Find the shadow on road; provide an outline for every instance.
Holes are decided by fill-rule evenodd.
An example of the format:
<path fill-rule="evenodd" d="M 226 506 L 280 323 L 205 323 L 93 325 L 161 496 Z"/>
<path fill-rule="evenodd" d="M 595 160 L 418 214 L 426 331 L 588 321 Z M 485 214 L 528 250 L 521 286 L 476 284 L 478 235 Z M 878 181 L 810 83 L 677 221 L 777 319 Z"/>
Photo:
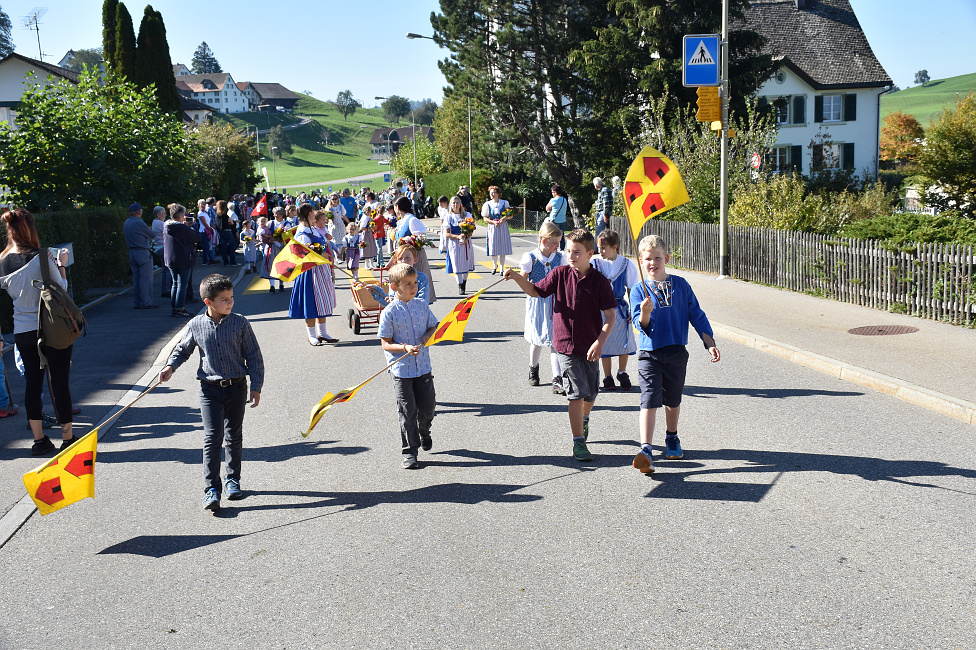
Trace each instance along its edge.
<path fill-rule="evenodd" d="M 646 496 L 650 498 L 667 498 L 758 502 L 762 500 L 783 474 L 790 472 L 821 472 L 858 477 L 870 481 L 886 481 L 915 487 L 941 489 L 976 496 L 976 494 L 916 480 L 908 479 L 920 477 L 958 477 L 972 479 L 976 478 L 976 470 L 958 468 L 934 461 L 899 460 L 895 461 L 864 457 L 755 450 L 722 449 L 709 451 L 697 451 L 686 456 L 698 462 L 655 460 L 656 473 L 647 476 L 658 483 Z M 763 475 L 772 475 L 770 482 L 760 483 L 752 482 L 742 483 L 721 479 L 739 476 L 761 477 Z M 743 464 L 735 467 L 708 468 L 705 464 L 709 461 L 735 461 Z M 694 480 L 700 478 L 719 478 L 721 480 Z"/>
<path fill-rule="evenodd" d="M 567 409 L 565 402 L 557 404 L 491 404 L 485 403 L 481 404 L 448 402 L 438 402 L 438 412 L 444 414 L 473 413 L 477 416 L 512 415 L 521 415 L 542 412 L 566 413 Z M 601 403 L 595 410 L 602 411 L 636 412 L 638 409 L 637 405 L 623 406 L 609 406 Z M 539 387 L 540 393 L 550 391 L 549 386 L 544 385 Z"/>
<path fill-rule="evenodd" d="M 743 396 L 778 399 L 793 397 L 828 396 L 833 397 L 860 396 L 866 394 L 861 391 L 836 391 L 809 389 L 750 388 L 738 387 L 706 387 L 686 385 L 683 394 L 690 397 L 698 397 L 709 398 L 713 396 Z"/>
<path fill-rule="evenodd" d="M 270 463 L 283 462 L 300 457 L 326 454 L 348 456 L 367 452 L 371 448 L 363 446 L 334 446 L 336 441 L 301 441 L 293 443 L 263 447 L 246 447 L 244 459 L 248 462 L 263 462 Z M 158 447 L 158 448 L 115 450 L 108 449 L 98 452 L 98 463 L 150 462 L 163 461 L 178 462 L 189 465 L 199 465 L 201 461 L 201 450 L 188 448 Z M 199 428 L 199 417 L 197 417 L 197 428 Z"/>

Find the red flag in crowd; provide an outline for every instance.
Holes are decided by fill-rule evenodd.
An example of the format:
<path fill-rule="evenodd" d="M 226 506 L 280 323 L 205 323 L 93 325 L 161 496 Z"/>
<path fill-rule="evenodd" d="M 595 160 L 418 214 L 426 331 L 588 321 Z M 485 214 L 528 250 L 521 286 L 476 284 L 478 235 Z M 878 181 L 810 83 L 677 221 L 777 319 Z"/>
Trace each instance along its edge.
<path fill-rule="evenodd" d="M 267 196 L 265 193 L 258 201 L 250 215 L 251 217 L 260 216 L 268 216 L 267 203 Z"/>

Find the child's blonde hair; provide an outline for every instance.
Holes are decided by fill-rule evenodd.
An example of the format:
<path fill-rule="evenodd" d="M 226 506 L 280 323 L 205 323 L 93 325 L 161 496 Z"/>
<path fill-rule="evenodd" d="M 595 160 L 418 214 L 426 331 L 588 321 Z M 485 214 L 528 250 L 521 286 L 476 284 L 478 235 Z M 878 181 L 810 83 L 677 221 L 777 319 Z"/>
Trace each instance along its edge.
<path fill-rule="evenodd" d="M 670 251 L 666 242 L 663 238 L 658 235 L 648 235 L 641 240 L 638 247 L 638 254 L 657 249 L 662 251 L 669 256 Z"/>
<path fill-rule="evenodd" d="M 562 230 L 553 221 L 545 221 L 540 229 L 539 234 L 540 239 L 562 238 Z"/>
<path fill-rule="evenodd" d="M 266 226 L 266 225 L 268 221 L 267 217 L 262 216 L 258 218 L 258 222 L 257 222 L 259 226 Z"/>
<path fill-rule="evenodd" d="M 397 263 L 390 269 L 389 276 L 391 285 L 398 285 L 405 279 L 411 276 L 417 276 L 417 271 L 411 266 L 404 263 Z"/>
<path fill-rule="evenodd" d="M 357 231 L 358 231 L 358 225 L 354 222 L 350 221 L 347 225 L 346 229 L 348 234 L 349 233 L 353 233 Z"/>
<path fill-rule="evenodd" d="M 413 253 L 415 260 L 419 257 L 420 252 L 418 248 L 414 246 L 407 244 L 400 244 L 394 253 L 392 254 L 391 259 L 394 263 L 398 263 L 402 257 L 404 252 L 409 250 Z"/>

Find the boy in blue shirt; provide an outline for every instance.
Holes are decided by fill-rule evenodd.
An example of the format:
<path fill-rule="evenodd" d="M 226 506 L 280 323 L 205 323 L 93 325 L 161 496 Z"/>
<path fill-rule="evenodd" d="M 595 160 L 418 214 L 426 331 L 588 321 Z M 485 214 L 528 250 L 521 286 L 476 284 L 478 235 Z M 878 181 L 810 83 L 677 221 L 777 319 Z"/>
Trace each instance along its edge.
<path fill-rule="evenodd" d="M 632 321 L 640 333 L 638 367 L 641 395 L 640 428 L 642 450 L 633 459 L 633 467 L 646 474 L 654 472 L 651 445 L 658 407 L 664 406 L 666 422 L 666 447 L 664 455 L 668 459 L 679 459 L 683 457 L 677 429 L 682 394 L 689 355 L 686 349 L 689 323 L 694 327 L 710 354 L 712 362 L 719 362 L 720 356 L 709 322 L 688 282 L 682 278 L 667 273 L 666 266 L 670 259 L 666 242 L 656 234 L 642 238 L 638 248 L 639 263 L 646 277 L 645 281 L 634 286 L 630 298 Z"/>
<path fill-rule="evenodd" d="M 436 402 L 429 351 L 424 345 L 436 330 L 438 322 L 425 301 L 414 299 L 418 291 L 417 271 L 409 264 L 399 263 L 390 268 L 390 285 L 395 294 L 393 301 L 382 310 L 379 322 L 378 332 L 387 361 L 393 364 L 389 371 L 393 377 L 400 426 L 403 460 L 402 466 L 406 469 L 415 469 L 419 467 L 417 459 L 418 449 L 429 451 L 432 447 L 430 428 L 435 412 Z M 409 352 L 408 357 L 393 362 Z"/>

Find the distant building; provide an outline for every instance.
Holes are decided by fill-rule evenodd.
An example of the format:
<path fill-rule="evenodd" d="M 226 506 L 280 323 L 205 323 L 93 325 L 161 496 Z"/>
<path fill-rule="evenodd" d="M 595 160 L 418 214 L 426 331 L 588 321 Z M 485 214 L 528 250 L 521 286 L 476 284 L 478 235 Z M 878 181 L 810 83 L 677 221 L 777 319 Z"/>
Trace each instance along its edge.
<path fill-rule="evenodd" d="M 66 79 L 72 83 L 78 84 L 79 74 L 59 66 L 27 57 L 15 52 L 0 60 L 0 122 L 4 122 L 16 128 L 15 120 L 16 114 L 27 83 L 38 83 L 46 86 L 52 76 L 55 80 Z M 35 75 L 33 80 L 28 80 L 26 76 L 31 71 Z"/>
<path fill-rule="evenodd" d="M 761 103 L 771 104 L 776 110 L 778 127 L 777 140 L 767 157 L 766 166 L 776 172 L 797 169 L 808 175 L 812 169 L 837 168 L 876 175 L 878 166 L 879 128 L 879 98 L 893 83 L 873 53 L 848 0 L 751 0 L 744 12 L 743 27 L 756 31 L 767 39 L 766 51 L 781 65 L 757 92 Z M 818 134 L 829 136 L 823 144 L 810 148 Z"/>
<path fill-rule="evenodd" d="M 413 127 L 408 126 L 395 128 L 376 128 L 370 141 L 371 151 L 371 160 L 388 160 L 397 153 L 404 142 L 413 138 Z M 427 138 L 430 142 L 434 142 L 434 132 L 431 126 L 422 126 L 417 129 L 418 136 Z"/>
<path fill-rule="evenodd" d="M 217 112 L 226 114 L 246 112 L 251 110 L 251 104 L 245 95 L 239 90 L 230 73 L 190 74 L 177 74 L 176 79 L 177 90 L 180 95 L 207 105 Z"/>
<path fill-rule="evenodd" d="M 184 64 L 179 63 L 173 65 L 173 70 L 174 76 L 178 77 L 183 76 L 188 76 L 192 74 L 191 70 L 187 68 Z"/>
<path fill-rule="evenodd" d="M 181 111 L 181 116 L 184 123 L 191 124 L 204 124 L 209 122 L 209 116 L 217 110 L 200 102 L 180 95 Z"/>
<path fill-rule="evenodd" d="M 62 58 L 57 64 L 59 67 L 66 68 L 70 65 L 76 54 L 74 50 L 69 50 Z M 101 74 L 104 75 L 105 71 L 104 59 L 99 56 L 99 62 L 98 66 Z"/>
<path fill-rule="evenodd" d="M 301 96 L 289 90 L 280 84 L 274 83 L 245 82 L 250 93 L 249 97 L 255 106 L 281 108 L 288 112 L 292 112 Z"/>

